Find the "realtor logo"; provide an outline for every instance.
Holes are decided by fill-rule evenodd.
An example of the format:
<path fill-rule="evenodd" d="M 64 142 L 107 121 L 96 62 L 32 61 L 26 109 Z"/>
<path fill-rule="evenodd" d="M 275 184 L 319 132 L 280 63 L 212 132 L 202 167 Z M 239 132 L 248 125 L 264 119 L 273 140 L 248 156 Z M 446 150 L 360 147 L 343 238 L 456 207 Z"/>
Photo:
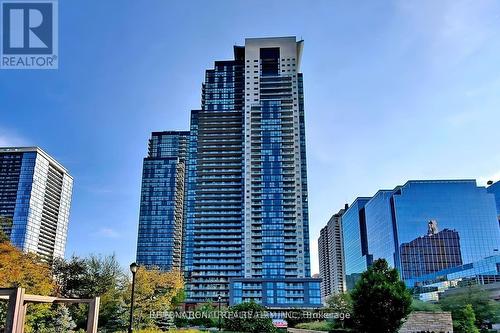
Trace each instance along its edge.
<path fill-rule="evenodd" d="M 57 13 L 57 1 L 3 1 L 1 4 L 1 19 L 2 17 L 1 32 L 2 39 L 1 46 L 1 69 L 58 69 L 58 59 L 57 30 L 58 26 Z"/>

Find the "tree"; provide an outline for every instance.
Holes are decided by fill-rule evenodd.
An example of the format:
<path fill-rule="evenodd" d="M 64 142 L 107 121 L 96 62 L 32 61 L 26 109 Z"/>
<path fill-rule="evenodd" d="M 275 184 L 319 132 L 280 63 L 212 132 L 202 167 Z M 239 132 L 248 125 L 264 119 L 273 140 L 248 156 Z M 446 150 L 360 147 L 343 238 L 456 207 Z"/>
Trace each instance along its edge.
<path fill-rule="evenodd" d="M 51 277 L 51 271 L 49 265 L 41 261 L 39 257 L 32 253 L 24 253 L 16 248 L 8 242 L 2 242 L 0 245 L 0 288 L 14 288 L 18 287 L 25 288 L 27 294 L 48 295 L 53 295 L 55 291 L 55 284 Z"/>
<path fill-rule="evenodd" d="M 440 305 L 435 303 L 427 302 L 415 299 L 413 299 L 412 306 L 412 311 L 418 311 L 433 312 L 437 312 L 442 311 L 442 309 Z"/>
<path fill-rule="evenodd" d="M 10 240 L 8 236 L 7 238 L 7 236 L 3 231 L 0 225 L 0 243 L 9 242 Z"/>
<path fill-rule="evenodd" d="M 494 323 L 500 321 L 500 304 L 490 299 L 488 293 L 484 290 L 477 286 L 470 286 L 455 290 L 453 294 L 445 295 L 440 300 L 440 305 L 443 310 L 451 312 L 454 319 L 460 317 L 465 305 L 470 304 L 475 314 L 475 323 L 477 327 L 482 327 L 487 326 L 488 323 Z"/>
<path fill-rule="evenodd" d="M 120 287 L 126 283 L 126 276 L 114 255 L 106 256 L 101 256 L 91 255 L 87 258 L 72 257 L 69 261 L 62 259 L 56 259 L 53 263 L 53 273 L 58 285 L 58 294 L 64 297 L 70 297 L 91 298 L 103 295 L 109 291 Z"/>
<path fill-rule="evenodd" d="M 212 327 L 217 327 L 218 323 L 217 317 L 213 314 L 216 314 L 218 310 L 211 301 L 210 302 L 204 303 L 196 307 L 196 311 L 200 314 L 199 318 L 195 318 L 190 321 L 190 324 L 195 326 Z"/>
<path fill-rule="evenodd" d="M 476 317 L 473 309 L 471 304 L 467 304 L 455 314 L 454 323 L 454 332 L 459 333 L 479 333 L 479 329 L 475 325 Z"/>
<path fill-rule="evenodd" d="M 92 255 L 87 258 L 72 257 L 70 260 L 59 259 L 54 261 L 52 267 L 54 277 L 58 285 L 58 295 L 62 297 L 75 298 L 88 298 L 101 297 L 101 302 L 99 316 L 99 326 L 106 330 L 118 331 L 126 328 L 127 323 L 126 319 L 127 311 L 123 295 L 126 291 L 129 283 L 115 256 L 98 256 Z M 72 316 L 75 320 L 79 328 L 84 328 L 86 324 L 87 314 L 87 309 L 85 305 L 80 304 L 76 304 L 69 307 Z"/>
<path fill-rule="evenodd" d="M 11 217 L 3 216 L 0 215 L 0 243 L 7 242 L 8 242 L 11 240 L 5 232 L 5 230 L 12 230 L 13 220 Z"/>
<path fill-rule="evenodd" d="M 336 294 L 329 297 L 326 302 L 327 304 L 327 311 L 334 313 L 339 315 L 339 319 L 334 320 L 334 326 L 343 328 L 346 327 L 352 327 L 353 324 L 352 320 L 353 306 L 352 299 L 349 293 L 342 293 L 340 294 Z"/>
<path fill-rule="evenodd" d="M 162 317 L 168 311 L 173 310 L 179 301 L 179 297 L 183 294 L 184 283 L 180 271 L 176 270 L 167 272 L 159 270 L 158 268 L 147 269 L 140 266 L 136 274 L 135 297 L 135 317 L 142 327 L 157 327 L 157 324 L 164 321 Z M 129 283 L 125 296 L 126 304 L 130 304 L 131 285 Z M 149 314 L 156 314 L 152 316 Z"/>
<path fill-rule="evenodd" d="M 15 288 L 19 287 L 24 288 L 27 294 L 33 294 L 46 296 L 55 294 L 56 286 L 52 278 L 50 266 L 34 253 L 24 253 L 12 245 L 8 242 L 0 242 L 0 288 Z M 49 305 L 43 304 L 33 304 L 28 307 L 26 318 L 26 332 L 39 332 L 46 328 L 48 322 L 54 317 Z M 5 305 L 2 301 L 3 308 L 0 312 L 0 323 L 5 322 L 4 318 L 6 313 Z"/>
<path fill-rule="evenodd" d="M 288 327 L 295 328 L 297 324 L 313 321 L 313 319 L 307 318 L 303 318 L 304 310 L 298 308 L 294 308 L 287 311 L 287 315 L 286 319 Z"/>
<path fill-rule="evenodd" d="M 253 302 L 245 302 L 229 308 L 230 312 L 234 318 L 230 318 L 224 322 L 226 330 L 249 333 L 262 333 L 260 332 L 272 333 L 276 332 L 276 328 L 274 326 L 271 318 L 267 314 L 266 308 L 252 301 Z"/>
<path fill-rule="evenodd" d="M 70 313 L 68 309 L 65 305 L 58 305 L 54 312 L 55 314 L 53 322 L 53 325 L 55 332 L 69 332 L 76 328 L 76 325 L 72 318 Z"/>
<path fill-rule="evenodd" d="M 353 302 L 353 314 L 357 329 L 363 333 L 396 333 L 405 319 L 411 311 L 412 295 L 403 282 L 399 280 L 399 275 L 396 269 L 389 268 L 388 263 L 383 259 L 378 259 L 362 275 L 351 294 Z"/>

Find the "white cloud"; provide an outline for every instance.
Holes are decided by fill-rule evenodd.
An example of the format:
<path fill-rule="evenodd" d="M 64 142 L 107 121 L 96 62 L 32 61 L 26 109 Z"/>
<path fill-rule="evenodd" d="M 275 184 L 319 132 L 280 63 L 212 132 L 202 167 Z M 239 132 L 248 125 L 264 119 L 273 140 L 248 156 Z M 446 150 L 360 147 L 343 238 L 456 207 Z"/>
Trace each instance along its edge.
<path fill-rule="evenodd" d="M 96 234 L 99 236 L 106 238 L 119 238 L 120 236 L 120 234 L 118 232 L 111 228 L 107 227 L 104 227 L 100 229 L 99 230 Z"/>

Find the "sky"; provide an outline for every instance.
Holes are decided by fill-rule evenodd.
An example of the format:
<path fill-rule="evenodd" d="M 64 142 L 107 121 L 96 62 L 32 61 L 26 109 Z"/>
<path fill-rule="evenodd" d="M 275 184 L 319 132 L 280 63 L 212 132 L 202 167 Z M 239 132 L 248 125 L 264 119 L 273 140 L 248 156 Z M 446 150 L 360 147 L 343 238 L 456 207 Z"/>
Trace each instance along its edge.
<path fill-rule="evenodd" d="M 204 71 L 212 67 L 215 60 L 231 59 L 233 44 L 243 45 L 245 37 L 296 36 L 305 40 L 302 67 L 304 75 L 312 272 L 318 272 L 317 239 L 320 230 L 334 213 L 357 197 L 373 195 L 378 189 L 393 188 L 411 179 L 477 179 L 480 185 L 500 178 L 500 2 L 495 0 L 295 1 L 176 1 L 60 0 L 59 5 L 59 70 L 0 70 L 0 146 L 40 146 L 69 169 L 75 180 L 66 255 L 115 254 L 124 267 L 135 259 L 142 165 L 151 131 L 189 129 L 189 110 L 199 108 Z"/>

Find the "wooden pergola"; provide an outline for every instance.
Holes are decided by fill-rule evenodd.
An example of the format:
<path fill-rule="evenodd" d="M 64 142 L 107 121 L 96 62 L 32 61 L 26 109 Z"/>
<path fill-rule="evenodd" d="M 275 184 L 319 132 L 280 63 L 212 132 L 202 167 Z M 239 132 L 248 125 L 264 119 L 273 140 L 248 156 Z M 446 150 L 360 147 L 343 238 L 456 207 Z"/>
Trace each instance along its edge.
<path fill-rule="evenodd" d="M 12 288 L 8 289 L 0 288 L 0 300 L 8 300 L 8 306 L 5 330 L 6 333 L 24 333 L 24 326 L 27 307 L 29 303 L 67 304 L 80 303 L 84 303 L 89 305 L 86 333 L 97 333 L 99 308 L 100 304 L 100 298 L 98 297 L 91 299 L 72 299 L 26 294 L 24 288 Z"/>

